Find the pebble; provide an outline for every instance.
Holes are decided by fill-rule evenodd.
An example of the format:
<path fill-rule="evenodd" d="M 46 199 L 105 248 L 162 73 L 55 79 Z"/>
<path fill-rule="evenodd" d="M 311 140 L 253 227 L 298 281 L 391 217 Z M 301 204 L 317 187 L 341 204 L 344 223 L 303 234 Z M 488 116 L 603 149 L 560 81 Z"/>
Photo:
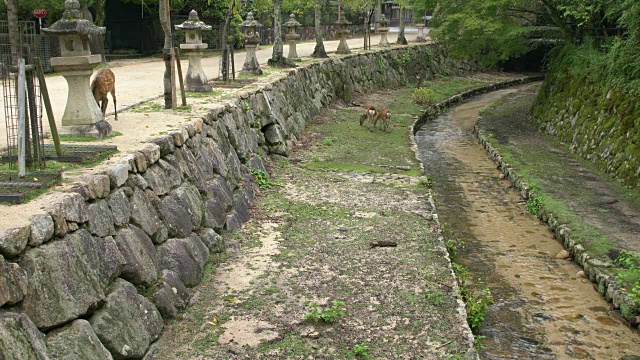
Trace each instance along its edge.
<path fill-rule="evenodd" d="M 557 259 L 568 259 L 570 257 L 570 253 L 566 250 L 561 250 L 556 256 Z"/>
<path fill-rule="evenodd" d="M 586 278 L 586 275 L 584 271 L 579 271 L 578 273 L 577 271 L 576 278 L 584 278 L 582 279 Z"/>

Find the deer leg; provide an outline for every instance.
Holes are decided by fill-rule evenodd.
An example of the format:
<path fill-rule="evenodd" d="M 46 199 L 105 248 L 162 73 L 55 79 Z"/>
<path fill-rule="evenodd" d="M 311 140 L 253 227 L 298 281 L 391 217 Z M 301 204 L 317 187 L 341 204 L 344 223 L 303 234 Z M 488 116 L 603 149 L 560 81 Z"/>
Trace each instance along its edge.
<path fill-rule="evenodd" d="M 117 121 L 118 119 L 117 111 L 117 107 L 115 91 L 115 86 L 114 88 L 111 92 L 112 97 L 114 105 L 115 120 Z"/>
<path fill-rule="evenodd" d="M 106 114 L 107 107 L 108 103 L 108 98 L 105 96 L 102 101 L 101 109 L 103 114 L 104 117 Z"/>

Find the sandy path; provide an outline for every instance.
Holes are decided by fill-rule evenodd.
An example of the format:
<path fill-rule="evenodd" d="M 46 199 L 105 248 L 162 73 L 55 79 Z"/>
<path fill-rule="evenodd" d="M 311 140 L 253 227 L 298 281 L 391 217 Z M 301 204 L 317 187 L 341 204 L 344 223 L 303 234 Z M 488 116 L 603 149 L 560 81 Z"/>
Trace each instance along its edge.
<path fill-rule="evenodd" d="M 124 61 L 119 61 L 112 68 L 116 76 L 118 109 L 124 109 L 140 102 L 161 96 L 163 89 L 162 78 L 164 71 L 164 65 L 160 58 L 148 61 L 135 60 L 130 62 Z M 66 81 L 62 76 L 52 76 L 47 78 L 47 86 L 49 90 L 56 123 L 60 128 L 66 102 L 68 89 Z M 218 76 L 220 56 L 215 56 L 202 59 L 202 64 L 206 74 L 211 79 Z M 311 55 L 315 46 L 315 42 L 306 42 L 297 45 L 297 51 L 300 57 L 307 57 Z M 257 53 L 258 60 L 261 64 L 265 64 L 272 54 L 272 46 L 261 46 Z M 363 38 L 354 38 L 348 40 L 350 49 L 363 48 Z M 3 123 L 0 127 L 0 148 L 7 147 L 6 128 Z M 241 69 L 245 59 L 245 54 L 243 50 L 235 54 L 236 69 Z M 334 40 L 325 42 L 326 52 L 335 52 L 340 41 Z M 406 36 L 409 41 L 415 39 L 416 34 L 409 30 Z M 380 35 L 372 35 L 371 40 L 373 44 L 378 44 Z M 50 130 L 45 116 L 42 121 L 46 133 Z M 395 41 L 397 34 L 389 32 L 388 37 L 389 41 Z M 188 67 L 188 61 L 182 60 L 182 67 L 185 74 Z M 108 114 L 113 113 L 113 104 L 109 97 Z M 4 101 L 0 96 L 0 108 L 4 108 Z M 284 45 L 285 56 L 288 52 L 288 46 Z"/>

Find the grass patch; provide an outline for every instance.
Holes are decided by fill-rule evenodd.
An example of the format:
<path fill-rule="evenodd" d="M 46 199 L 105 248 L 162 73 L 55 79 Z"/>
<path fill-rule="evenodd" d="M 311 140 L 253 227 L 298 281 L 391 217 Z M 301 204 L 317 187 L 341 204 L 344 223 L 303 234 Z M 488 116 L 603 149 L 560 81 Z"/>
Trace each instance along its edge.
<path fill-rule="evenodd" d="M 123 134 L 121 132 L 117 131 L 113 131 L 112 134 L 102 138 L 93 137 L 89 136 L 64 135 L 59 135 L 60 141 L 67 142 L 97 142 L 107 140 L 118 136 L 122 136 Z"/>

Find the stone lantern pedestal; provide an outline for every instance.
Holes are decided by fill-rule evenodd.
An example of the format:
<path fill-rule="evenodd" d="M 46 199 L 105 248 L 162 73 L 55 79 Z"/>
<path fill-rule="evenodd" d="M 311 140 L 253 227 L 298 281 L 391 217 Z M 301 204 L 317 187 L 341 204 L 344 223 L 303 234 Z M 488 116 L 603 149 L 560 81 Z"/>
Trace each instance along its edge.
<path fill-rule="evenodd" d="M 418 34 L 416 40 L 416 42 L 426 42 L 426 40 L 424 34 L 424 27 L 425 27 L 423 23 L 418 23 L 416 25 L 418 29 Z"/>
<path fill-rule="evenodd" d="M 105 33 L 105 28 L 96 26 L 88 20 L 84 20 L 80 11 L 80 5 L 78 0 L 66 0 L 63 18 L 56 22 L 50 27 L 42 29 L 43 32 L 53 36 L 59 37 L 61 56 L 50 59 L 54 69 L 64 77 L 68 85 L 68 97 L 59 133 L 65 135 L 77 135 L 103 137 L 111 135 L 111 125 L 104 120 L 104 116 L 95 99 L 90 89 L 90 78 L 94 69 L 101 61 L 101 55 L 91 55 L 89 44 L 89 35 L 101 35 Z"/>
<path fill-rule="evenodd" d="M 297 28 L 302 25 L 296 21 L 294 14 L 290 14 L 290 20 L 283 24 L 284 26 L 288 27 L 288 32 L 285 36 L 286 41 L 287 40 L 289 47 L 288 59 L 291 59 L 295 61 L 302 61 L 298 56 L 296 47 L 297 43 L 301 36 L 297 32 Z"/>
<path fill-rule="evenodd" d="M 185 33 L 185 43 L 180 45 L 180 49 L 186 54 L 189 60 L 188 70 L 185 77 L 185 85 L 186 91 L 193 92 L 211 92 L 212 88 L 201 65 L 201 59 L 203 52 L 208 46 L 207 44 L 202 42 L 202 31 L 209 31 L 213 28 L 205 24 L 200 20 L 196 11 L 192 10 L 189 14 L 188 20 L 179 25 L 175 25 L 175 30 L 183 30 Z"/>
<path fill-rule="evenodd" d="M 336 54 L 350 54 L 351 52 L 348 46 L 346 39 L 350 32 L 346 26 L 351 24 L 351 22 L 344 19 L 341 19 L 333 23 L 337 25 L 337 29 L 336 33 L 340 40 L 340 42 L 337 49 Z"/>
<path fill-rule="evenodd" d="M 260 42 L 260 38 L 256 28 L 263 26 L 255 20 L 252 12 L 249 12 L 245 21 L 240 24 L 243 27 L 245 35 L 245 40 L 246 58 L 241 73 L 260 75 L 264 72 L 260 68 L 256 55 L 256 49 Z"/>
<path fill-rule="evenodd" d="M 378 22 L 379 25 L 378 30 L 379 31 L 381 36 L 380 39 L 379 46 L 384 47 L 389 47 L 390 45 L 387 38 L 387 34 L 389 31 L 388 22 L 385 15 L 383 14 L 382 14 L 380 19 Z"/>

